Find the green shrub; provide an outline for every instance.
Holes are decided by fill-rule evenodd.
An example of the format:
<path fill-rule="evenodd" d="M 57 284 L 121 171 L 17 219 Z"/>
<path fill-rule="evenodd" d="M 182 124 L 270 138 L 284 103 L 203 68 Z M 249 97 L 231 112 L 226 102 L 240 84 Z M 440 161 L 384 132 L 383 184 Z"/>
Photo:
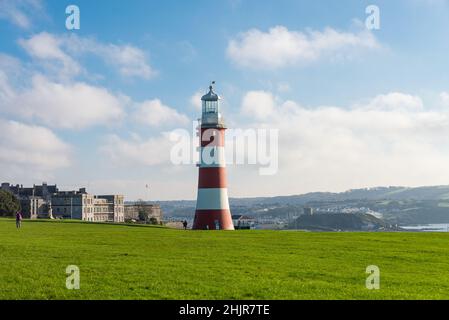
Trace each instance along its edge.
<path fill-rule="evenodd" d="M 0 216 L 5 217 L 12 217 L 21 209 L 19 200 L 12 194 L 9 192 L 4 190 L 0 190 Z"/>

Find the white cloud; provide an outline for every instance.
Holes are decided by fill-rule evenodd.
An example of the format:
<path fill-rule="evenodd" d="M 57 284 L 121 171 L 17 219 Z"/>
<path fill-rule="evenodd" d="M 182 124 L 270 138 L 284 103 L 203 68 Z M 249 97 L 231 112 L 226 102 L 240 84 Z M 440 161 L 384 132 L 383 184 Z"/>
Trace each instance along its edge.
<path fill-rule="evenodd" d="M 85 38 L 72 34 L 70 36 L 64 35 L 60 36 L 43 32 L 33 36 L 28 39 L 23 39 L 19 40 L 19 44 L 33 57 L 47 63 L 46 68 L 52 67 L 51 63 L 56 61 L 61 65 L 53 66 L 53 71 L 58 67 L 61 74 L 66 77 L 73 77 L 79 74 L 83 70 L 73 57 L 87 54 L 91 54 L 99 57 L 109 65 L 117 70 L 123 77 L 136 77 L 148 79 L 156 75 L 158 73 L 149 65 L 147 57 L 144 51 L 136 47 L 129 45 L 104 44 L 91 38 Z"/>
<path fill-rule="evenodd" d="M 147 62 L 146 59 L 145 53 L 141 50 L 135 47 L 128 45 L 122 46 L 112 45 L 110 44 L 106 46 L 99 45 L 97 48 L 97 51 L 93 51 L 101 56 L 102 55 L 108 59 L 110 65 L 118 64 L 119 68 L 119 72 L 124 76 L 129 77 L 140 77 L 145 79 L 149 79 L 157 74 L 150 66 Z"/>
<path fill-rule="evenodd" d="M 57 73 L 67 78 L 71 78 L 79 74 L 83 68 L 62 49 L 64 43 L 63 38 L 59 38 L 51 34 L 44 32 L 42 32 L 26 40 L 22 39 L 19 40 L 19 44 L 25 49 L 30 56 L 39 60 L 45 63 L 45 67 L 56 73 Z"/>
<path fill-rule="evenodd" d="M 229 42 L 227 50 L 227 55 L 233 62 L 239 66 L 254 69 L 273 69 L 306 64 L 317 60 L 325 56 L 333 55 L 338 56 L 351 56 L 358 49 L 372 49 L 381 48 L 373 34 L 365 30 L 355 33 L 337 31 L 331 28 L 327 28 L 323 31 L 317 31 L 309 30 L 305 32 L 295 31 L 291 31 L 283 26 L 276 26 L 265 32 L 256 29 L 252 29 L 246 32 L 240 34 Z"/>
<path fill-rule="evenodd" d="M 78 54 L 84 54 L 89 53 L 100 57 L 106 61 L 111 67 L 116 67 L 121 75 L 127 77 L 138 77 L 146 79 L 152 78 L 158 73 L 149 65 L 147 57 L 144 51 L 134 46 L 128 45 L 105 44 L 90 38 L 84 38 L 74 35 L 72 35 L 65 39 L 65 45 Z"/>
<path fill-rule="evenodd" d="M 85 83 L 78 82 L 74 83 L 59 83 L 53 82 L 43 76 L 37 75 L 32 78 L 32 83 L 30 87 L 19 90 L 14 90 L 6 84 L 2 84 L 0 76 L 0 110 L 7 113 L 19 116 L 30 121 L 37 121 L 48 126 L 57 128 L 78 129 L 94 125 L 103 124 L 107 124 L 118 120 L 124 114 L 122 99 L 110 93 L 106 89 L 89 85 Z"/>
<path fill-rule="evenodd" d="M 230 175 L 234 182 L 230 188 L 234 194 L 253 196 L 280 194 L 295 194 L 313 191 L 343 191 L 351 188 L 392 185 L 406 185 L 410 186 L 447 184 L 449 173 L 446 169 L 449 158 L 449 111 L 436 108 L 423 107 L 420 97 L 399 93 L 393 93 L 376 96 L 364 105 L 355 105 L 344 108 L 332 106 L 324 106 L 313 108 L 306 108 L 292 101 L 276 102 L 280 99 L 266 99 L 275 103 L 273 111 L 245 126 L 256 128 L 270 128 L 279 129 L 279 173 L 273 176 L 259 176 L 257 170 L 250 170 L 249 166 L 237 167 L 230 166 Z M 242 100 L 242 109 L 247 108 Z M 276 186 L 276 191 L 272 190 L 272 185 Z"/>
<path fill-rule="evenodd" d="M 24 71 L 20 60 L 12 56 L 2 53 L 0 53 L 0 71 L 3 72 L 8 73 L 8 77 L 11 77 L 23 72 Z"/>
<path fill-rule="evenodd" d="M 8 101 L 12 95 L 13 94 L 12 89 L 9 84 L 5 74 L 1 72 L 0 73 L 0 101 Z"/>
<path fill-rule="evenodd" d="M 188 123 L 188 118 L 176 110 L 165 105 L 159 99 L 149 100 L 140 103 L 134 102 L 128 97 L 119 94 L 115 94 L 100 86 L 94 86 L 84 82 L 67 79 L 53 79 L 26 69 L 19 60 L 9 56 L 0 54 L 0 111 L 6 114 L 17 116 L 30 122 L 34 122 L 54 128 L 79 129 L 99 125 L 109 125 L 126 119 L 127 112 L 126 107 L 135 105 L 135 111 L 130 111 L 128 119 L 134 122 L 155 127 L 168 127 L 184 125 Z M 35 47 L 34 42 L 29 44 L 36 56 L 43 58 L 52 57 L 62 60 L 66 59 L 64 53 L 58 50 L 53 50 Z M 53 38 L 41 34 L 44 40 L 53 43 Z M 17 78 L 18 81 L 11 81 Z"/>
<path fill-rule="evenodd" d="M 151 100 L 145 101 L 137 105 L 137 110 L 134 112 L 133 117 L 136 122 L 146 125 L 149 125 L 155 127 L 173 127 L 179 125 L 186 125 L 189 121 L 188 117 L 180 113 L 174 109 L 169 107 L 165 105 L 158 99 Z"/>
<path fill-rule="evenodd" d="M 444 107 L 448 107 L 449 109 L 449 93 L 445 92 L 443 92 L 440 94 L 440 98 L 442 103 Z"/>
<path fill-rule="evenodd" d="M 380 95 L 371 100 L 366 107 L 369 109 L 378 110 L 418 110 L 423 109 L 423 102 L 421 98 L 417 96 L 414 96 L 398 92 L 394 92 L 384 95 Z"/>
<path fill-rule="evenodd" d="M 121 166 L 132 167 L 136 165 L 140 165 L 151 166 L 170 163 L 170 151 L 172 147 L 168 134 L 162 134 L 161 136 L 152 138 L 144 139 L 137 135 L 133 135 L 132 139 L 125 139 L 115 135 L 108 136 L 104 145 L 100 148 L 100 152 L 105 155 L 110 163 L 116 166 Z"/>
<path fill-rule="evenodd" d="M 19 168 L 21 172 L 27 170 L 31 172 L 34 170 L 41 170 L 46 171 L 66 167 L 70 164 L 71 148 L 57 137 L 53 132 L 46 128 L 28 125 L 13 121 L 9 121 L 0 119 L 0 166 L 2 169 L 2 173 L 7 174 L 9 169 L 15 169 Z"/>
<path fill-rule="evenodd" d="M 194 199 L 196 196 L 196 182 L 197 176 L 192 168 L 184 167 L 179 170 L 162 171 L 158 170 L 157 172 L 149 171 L 147 176 L 141 176 L 133 179 L 125 175 L 127 179 L 112 178 L 101 180 L 90 180 L 90 191 L 95 194 L 108 194 L 113 190 L 118 194 L 124 194 L 127 201 L 142 199 L 152 201 L 182 199 Z M 149 188 L 145 187 L 149 184 Z"/>
<path fill-rule="evenodd" d="M 42 4 L 40 0 L 0 0 L 0 19 L 4 19 L 9 21 L 17 26 L 21 28 L 26 29 L 30 28 L 32 24 L 31 18 L 30 17 L 33 12 L 35 16 L 42 15 Z"/>
<path fill-rule="evenodd" d="M 190 105 L 197 111 L 201 111 L 202 105 L 201 97 L 205 94 L 200 91 L 196 91 L 191 97 L 190 100 Z"/>
<path fill-rule="evenodd" d="M 243 115 L 250 117 L 254 117 L 259 120 L 267 119 L 274 111 L 275 105 L 275 101 L 274 97 L 270 92 L 262 91 L 251 91 L 246 93 L 244 97 L 243 97 L 241 110 Z"/>

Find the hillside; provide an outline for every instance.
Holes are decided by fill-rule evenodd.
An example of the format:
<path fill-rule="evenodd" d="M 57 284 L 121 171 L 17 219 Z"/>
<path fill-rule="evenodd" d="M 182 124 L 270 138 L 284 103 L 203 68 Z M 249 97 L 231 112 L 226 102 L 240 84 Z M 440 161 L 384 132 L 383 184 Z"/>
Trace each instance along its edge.
<path fill-rule="evenodd" d="M 314 215 L 303 215 L 292 222 L 290 227 L 296 229 L 312 230 L 335 231 L 377 231 L 382 230 L 384 231 L 393 230 L 393 228 L 382 220 L 375 217 L 369 214 L 316 214 Z"/>
<path fill-rule="evenodd" d="M 187 231 L 141 226 L 112 225 L 75 222 L 24 221 L 23 230 L 16 230 L 13 220 L 0 219 L 0 299 L 392 299 L 449 299 L 449 257 L 447 253 L 448 233 L 318 233 L 291 231 L 237 231 L 233 232 Z M 381 290 L 369 290 L 365 289 L 366 267 L 375 264 L 381 269 Z M 81 290 L 69 290 L 65 288 L 66 275 L 65 270 L 68 265 L 76 265 L 80 268 Z"/>
<path fill-rule="evenodd" d="M 372 213 L 376 214 L 390 224 L 397 224 L 401 225 L 416 224 L 449 223 L 449 186 L 433 186 L 412 188 L 402 187 L 382 187 L 350 190 L 342 193 L 311 193 L 300 195 L 254 198 L 230 198 L 231 211 L 235 214 L 243 214 L 258 217 L 278 217 L 284 219 L 302 214 L 304 205 L 312 207 L 317 211 L 328 212 L 337 212 L 346 211 L 354 213 Z M 161 205 L 166 216 L 187 217 L 192 217 L 195 210 L 195 201 L 162 201 Z"/>

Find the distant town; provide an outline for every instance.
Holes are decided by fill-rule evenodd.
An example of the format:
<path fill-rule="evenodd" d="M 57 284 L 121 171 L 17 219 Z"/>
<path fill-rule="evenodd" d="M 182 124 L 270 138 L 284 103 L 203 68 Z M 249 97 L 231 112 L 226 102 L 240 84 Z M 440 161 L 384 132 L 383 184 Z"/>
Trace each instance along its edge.
<path fill-rule="evenodd" d="M 323 231 L 399 231 L 408 230 L 417 231 L 416 226 L 422 225 L 424 231 L 449 231 L 449 186 L 433 186 L 413 188 L 401 187 L 386 187 L 355 189 L 340 193 L 332 193 L 320 192 L 301 195 L 255 198 L 230 198 L 230 206 L 232 214 L 232 221 L 235 229 L 263 229 L 280 230 L 293 229 Z M 125 197 L 119 194 L 99 195 L 92 194 L 84 187 L 77 190 L 60 190 L 56 184 L 51 185 L 44 183 L 27 187 L 19 184 L 2 183 L 0 189 L 11 194 L 19 201 L 22 214 L 27 219 L 71 219 L 91 222 L 163 224 L 169 227 L 183 228 L 182 222 L 186 220 L 189 230 L 193 226 L 196 204 L 195 200 L 181 200 L 149 202 L 141 200 L 135 201 L 126 201 Z"/>
<path fill-rule="evenodd" d="M 254 229 L 273 229 L 277 230 L 290 229 L 329 231 L 363 231 L 402 230 L 447 231 L 449 227 L 449 186 L 402 187 L 397 186 L 354 189 L 339 193 L 325 192 L 316 192 L 299 195 L 246 198 L 229 198 L 230 206 L 233 217 L 234 225 L 238 226 L 238 220 L 242 219 L 241 224 L 251 225 Z M 195 208 L 195 201 L 163 201 L 159 202 L 164 211 L 164 217 L 168 220 L 192 219 Z"/>

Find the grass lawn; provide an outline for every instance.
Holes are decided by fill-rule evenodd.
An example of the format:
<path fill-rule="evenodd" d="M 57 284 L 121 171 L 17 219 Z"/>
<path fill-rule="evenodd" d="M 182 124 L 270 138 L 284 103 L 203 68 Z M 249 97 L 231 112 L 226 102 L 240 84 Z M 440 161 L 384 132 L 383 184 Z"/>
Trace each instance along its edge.
<path fill-rule="evenodd" d="M 205 231 L 187 231 L 153 227 L 98 224 L 71 222 L 24 221 L 22 230 L 16 230 L 14 220 L 0 219 L 0 299 L 393 299 L 449 299 L 449 233 L 316 233 L 289 231 L 243 231 L 227 232 Z M 381 290 L 369 290 L 365 288 L 366 275 L 365 270 L 368 265 L 377 265 L 381 272 Z M 66 276 L 65 270 L 68 265 L 76 265 L 80 267 L 81 290 L 69 290 L 65 288 Z"/>

